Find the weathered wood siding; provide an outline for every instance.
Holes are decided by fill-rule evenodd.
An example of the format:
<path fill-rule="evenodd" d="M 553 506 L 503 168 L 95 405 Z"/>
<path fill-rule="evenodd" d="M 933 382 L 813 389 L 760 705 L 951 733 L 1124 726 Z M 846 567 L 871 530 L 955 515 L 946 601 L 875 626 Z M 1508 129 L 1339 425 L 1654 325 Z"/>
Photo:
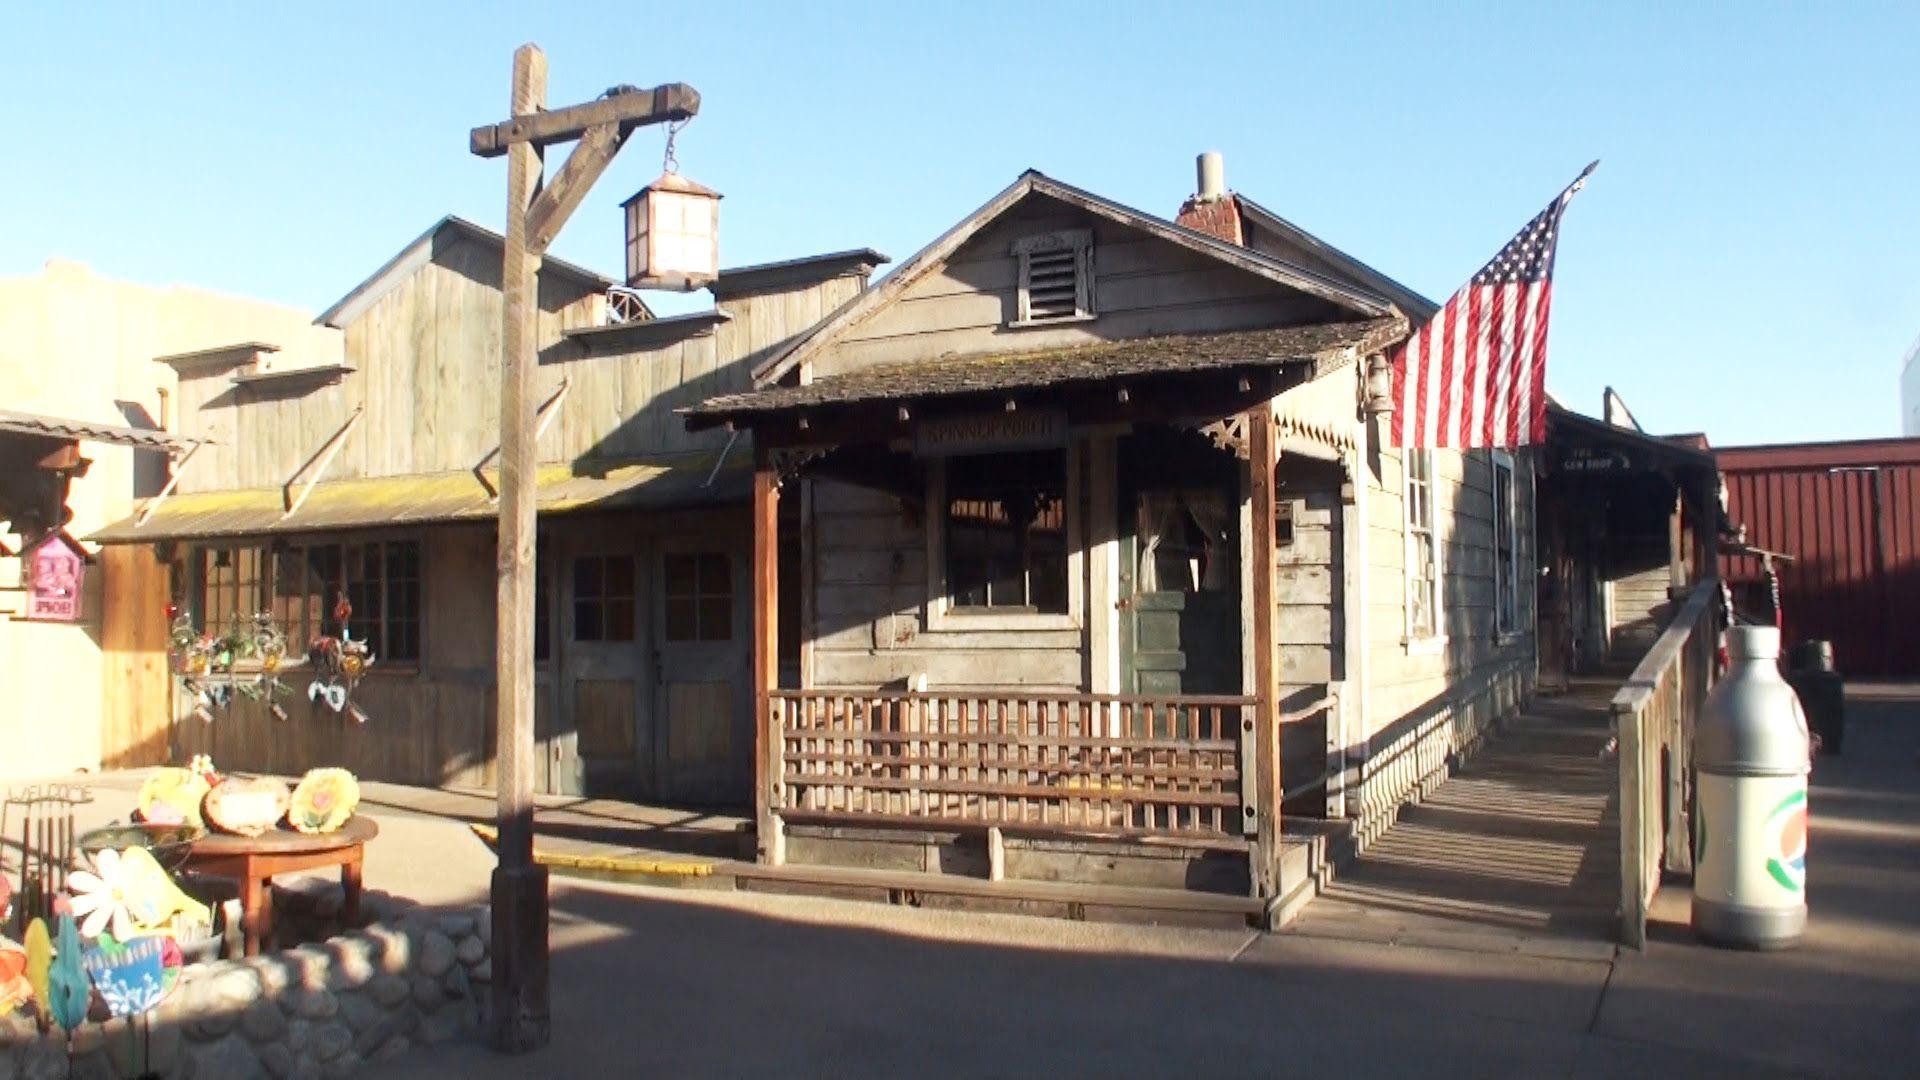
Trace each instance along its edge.
<path fill-rule="evenodd" d="M 811 686 L 826 688 L 876 688 L 924 674 L 931 688 L 1022 687 L 1067 690 L 1086 688 L 1086 635 L 1084 612 L 1079 630 L 928 629 L 926 615 L 929 590 L 926 531 L 920 507 L 871 490 L 831 481 L 809 481 L 812 507 L 809 575 L 814 584 L 807 640 L 811 642 Z"/>
<path fill-rule="evenodd" d="M 1435 451 L 1434 460 L 1435 526 L 1441 548 L 1441 642 L 1409 642 L 1406 635 L 1405 576 L 1407 549 L 1403 512 L 1404 472 L 1401 451 L 1386 446 L 1377 451 L 1378 472 L 1366 481 L 1368 527 L 1366 713 L 1362 731 L 1348 731 L 1350 756 L 1360 762 L 1361 815 L 1379 819 L 1409 793 L 1443 773 L 1450 756 L 1476 743 L 1497 719 L 1509 714 L 1532 688 L 1535 671 L 1534 605 L 1535 527 L 1534 486 L 1530 459 L 1524 451 L 1514 456 L 1516 544 L 1519 567 L 1517 631 L 1503 637 L 1496 634 L 1492 458 L 1489 451 Z"/>
<path fill-rule="evenodd" d="M 1292 520 L 1292 541 L 1277 545 L 1275 642 L 1278 690 L 1283 711 L 1299 710 L 1326 695 L 1328 683 L 1345 677 L 1342 565 L 1344 544 L 1339 470 L 1333 464 L 1283 455 L 1279 473 L 1280 487 L 1278 508 Z M 1282 728 L 1282 784 L 1289 791 L 1321 776 L 1327 768 L 1327 714 L 1323 712 Z"/>
<path fill-rule="evenodd" d="M 289 480 L 363 404 L 365 413 L 325 472 L 326 480 L 468 471 L 498 444 L 501 311 L 498 252 L 470 240 L 450 244 L 343 327 L 345 363 L 354 371 L 333 385 L 297 382 L 234 386 L 230 370 L 183 376 L 179 414 L 184 431 L 219 439 L 182 473 L 181 492 L 279 486 Z M 592 345 L 565 335 L 569 329 L 602 325 L 606 298 L 564 279 L 543 277 L 537 323 L 540 354 L 535 400 L 543 403 L 567 379 L 572 387 L 535 449 L 542 463 L 633 458 L 717 450 L 727 440 L 725 431 L 690 433 L 674 410 L 717 394 L 749 388 L 751 368 L 860 290 L 864 279 L 847 275 L 809 284 L 730 295 L 723 307 L 733 318 L 714 327 L 632 345 L 611 341 Z"/>
<path fill-rule="evenodd" d="M 1160 334 L 1220 331 L 1287 325 L 1342 317 L 1330 303 L 1282 288 L 1255 275 L 1046 198 L 1029 199 L 958 249 L 951 260 L 851 329 L 812 361 L 812 375 L 820 377 L 873 364 L 915 361 L 953 354 L 1035 350 Z M 1015 239 L 1065 229 L 1092 229 L 1096 317 L 1089 320 L 1042 327 L 1009 328 L 1016 311 L 1018 260 L 1010 250 Z"/>

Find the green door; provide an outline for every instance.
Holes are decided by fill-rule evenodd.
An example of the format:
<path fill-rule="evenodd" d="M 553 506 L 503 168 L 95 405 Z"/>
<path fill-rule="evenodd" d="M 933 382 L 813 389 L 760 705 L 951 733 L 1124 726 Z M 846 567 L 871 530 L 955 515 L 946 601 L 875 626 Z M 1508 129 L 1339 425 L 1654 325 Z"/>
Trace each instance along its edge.
<path fill-rule="evenodd" d="M 1223 465 L 1208 452 L 1193 461 L 1146 456 L 1144 446 L 1122 453 L 1120 602 L 1120 637 L 1123 683 L 1128 692 L 1143 694 L 1237 694 L 1241 692 L 1240 587 L 1237 484 L 1230 459 Z"/>

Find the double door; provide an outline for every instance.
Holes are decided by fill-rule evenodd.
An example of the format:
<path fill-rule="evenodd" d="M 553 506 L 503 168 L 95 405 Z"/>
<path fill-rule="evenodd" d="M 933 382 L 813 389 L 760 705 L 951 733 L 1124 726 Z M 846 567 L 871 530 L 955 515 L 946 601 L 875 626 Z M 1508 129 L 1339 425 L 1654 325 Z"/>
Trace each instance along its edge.
<path fill-rule="evenodd" d="M 749 701 L 736 676 L 747 667 L 741 581 L 745 561 L 723 538 L 635 536 L 608 531 L 559 539 L 543 548 L 542 576 L 549 586 L 540 606 L 546 631 L 540 634 L 552 725 L 542 736 L 547 747 L 548 789 L 556 793 L 618 796 L 643 800 L 732 806 L 750 801 L 751 745 Z"/>

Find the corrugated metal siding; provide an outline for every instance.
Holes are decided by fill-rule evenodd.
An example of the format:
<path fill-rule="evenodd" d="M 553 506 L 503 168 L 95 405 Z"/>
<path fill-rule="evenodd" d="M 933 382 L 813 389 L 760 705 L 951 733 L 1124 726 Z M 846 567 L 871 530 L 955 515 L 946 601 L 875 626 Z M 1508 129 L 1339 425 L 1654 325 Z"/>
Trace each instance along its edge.
<path fill-rule="evenodd" d="M 1733 522 L 1745 525 L 1750 544 L 1795 557 L 1780 570 L 1786 641 L 1814 638 L 1833 641 L 1839 668 L 1849 676 L 1920 677 L 1920 635 L 1912 631 L 1920 606 L 1920 438 L 1721 449 L 1717 456 L 1728 487 L 1728 510 Z M 1723 558 L 1722 573 L 1735 584 L 1759 581 L 1762 572 L 1758 558 Z"/>

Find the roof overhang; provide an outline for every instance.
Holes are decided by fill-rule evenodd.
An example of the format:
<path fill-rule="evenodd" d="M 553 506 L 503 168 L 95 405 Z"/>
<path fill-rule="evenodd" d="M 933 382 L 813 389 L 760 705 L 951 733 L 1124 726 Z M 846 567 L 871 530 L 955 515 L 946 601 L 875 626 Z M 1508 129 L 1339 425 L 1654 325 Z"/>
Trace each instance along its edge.
<path fill-rule="evenodd" d="M 1696 469 L 1717 474 L 1718 465 L 1713 451 L 1578 414 L 1556 404 L 1548 403 L 1548 444 L 1593 446 L 1621 451 L 1637 467 L 1672 467 Z"/>
<path fill-rule="evenodd" d="M 753 265 L 721 269 L 715 279 L 707 287 L 717 300 L 748 293 L 801 287 L 840 277 L 854 276 L 865 277 L 878 267 L 891 261 L 887 256 L 870 248 L 861 248 Z"/>
<path fill-rule="evenodd" d="M 1396 318 L 1201 335 L 1180 335 L 1135 339 L 1037 351 L 989 354 L 865 368 L 795 386 L 781 386 L 716 397 L 684 412 L 692 430 L 728 424 L 749 426 L 814 410 L 842 409 L 881 403 L 905 403 L 1094 386 L 1123 386 L 1129 379 L 1302 365 L 1312 368 L 1309 377 L 1382 349 L 1406 336 L 1407 322 Z"/>
<path fill-rule="evenodd" d="M 45 416 L 0 409 L 0 432 L 67 441 L 84 441 L 175 453 L 182 453 L 194 446 L 211 440 L 184 437 L 160 431 Z"/>
<path fill-rule="evenodd" d="M 295 513 L 288 514 L 283 490 L 277 487 L 179 494 L 161 504 L 144 523 L 138 514 L 106 526 L 87 539 L 103 544 L 297 534 L 359 528 L 492 520 L 500 506 L 471 471 L 331 481 L 319 483 Z M 589 470 L 563 463 L 541 465 L 537 471 L 538 509 L 541 514 L 690 507 L 744 502 L 748 495 L 747 454 L 726 459 L 710 455 L 608 464 Z"/>

